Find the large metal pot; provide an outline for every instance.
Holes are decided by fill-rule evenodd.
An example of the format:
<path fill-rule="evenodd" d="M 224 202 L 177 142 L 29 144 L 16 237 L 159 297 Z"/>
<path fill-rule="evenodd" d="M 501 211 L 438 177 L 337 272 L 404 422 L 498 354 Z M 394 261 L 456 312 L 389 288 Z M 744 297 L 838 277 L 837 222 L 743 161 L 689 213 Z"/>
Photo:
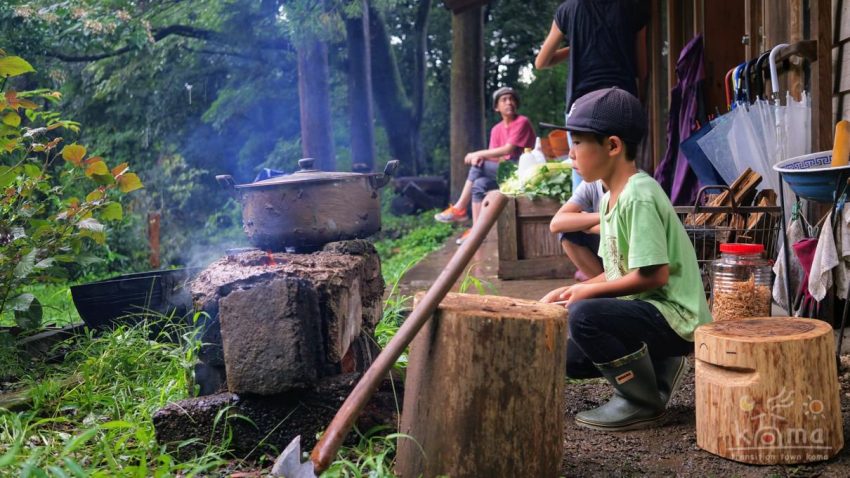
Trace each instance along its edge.
<path fill-rule="evenodd" d="M 219 183 L 234 194 L 242 203 L 243 228 L 252 245 L 265 250 L 280 251 L 288 247 L 298 250 L 316 249 L 329 242 L 366 237 L 380 230 L 381 222 L 378 189 L 387 184 L 398 166 L 398 160 L 389 161 L 383 173 L 368 173 L 324 172 L 313 169 L 314 159 L 309 158 L 299 160 L 300 171 L 290 175 L 276 177 L 254 183 L 236 185 L 231 175 L 221 175 L 216 177 Z"/>

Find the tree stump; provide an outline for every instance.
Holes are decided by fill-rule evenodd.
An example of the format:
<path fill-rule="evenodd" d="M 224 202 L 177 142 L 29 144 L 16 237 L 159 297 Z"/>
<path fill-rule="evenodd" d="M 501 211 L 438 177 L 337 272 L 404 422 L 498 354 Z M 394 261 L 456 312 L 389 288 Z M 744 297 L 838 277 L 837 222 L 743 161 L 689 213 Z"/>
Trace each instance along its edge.
<path fill-rule="evenodd" d="M 447 475 L 453 477 L 501 477 L 516 476 L 553 477 L 558 475 L 562 452 L 562 406 L 565 371 L 567 332 L 566 310 L 562 307 L 511 298 L 450 293 L 411 344 L 406 380 L 401 432 L 410 436 L 399 440 L 396 472 L 403 477 Z"/>
<path fill-rule="evenodd" d="M 818 320 L 789 318 L 756 318 L 742 320 L 718 322 L 699 327 L 695 333 L 696 430 L 698 447 L 720 456 L 745 463 L 760 464 L 793 464 L 825 460 L 835 455 L 844 445 L 833 333 L 829 324 Z"/>

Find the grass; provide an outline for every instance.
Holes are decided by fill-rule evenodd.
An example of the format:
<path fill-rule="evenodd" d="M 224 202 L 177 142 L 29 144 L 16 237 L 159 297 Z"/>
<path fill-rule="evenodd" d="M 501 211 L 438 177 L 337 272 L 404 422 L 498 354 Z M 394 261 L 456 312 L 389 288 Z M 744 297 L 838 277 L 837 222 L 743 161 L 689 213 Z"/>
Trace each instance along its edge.
<path fill-rule="evenodd" d="M 60 365 L 37 364 L 18 371 L 29 374 L 23 381 L 33 390 L 31 408 L 22 412 L 0 411 L 0 476 L 46 477 L 167 476 L 220 476 L 235 467 L 254 465 L 241 463 L 228 454 L 227 444 L 208 448 L 202 456 L 188 462 L 177 459 L 155 440 L 152 414 L 165 405 L 188 397 L 191 384 L 191 369 L 197 344 L 191 339 L 194 335 L 190 328 L 170 329 L 183 337 L 182 344 L 149 340 L 149 328 L 141 324 L 96 336 L 91 334 L 78 338 L 74 349 Z M 400 295 L 397 284 L 407 270 L 444 242 L 453 232 L 452 226 L 434 222 L 432 211 L 417 217 L 386 217 L 383 238 L 375 243 L 382 260 L 384 276 L 390 288 L 376 335 L 379 345 L 385 346 L 406 317 L 411 297 Z M 398 434 L 386 429 L 376 429 L 361 434 L 358 446 L 341 449 L 336 461 L 323 477 L 391 477 Z M 31 289 L 45 305 L 45 322 L 63 324 L 79 322 L 67 285 L 37 285 Z M 13 353 L 4 358 L 0 353 L 0 366 L 8 370 L 16 358 Z M 8 345 L 0 344 L 0 352 L 14 352 Z M 396 363 L 399 368 L 406 366 L 406 354 Z"/>
<path fill-rule="evenodd" d="M 43 318 L 42 323 L 46 325 L 50 324 L 61 326 L 77 323 L 81 321 L 80 317 L 73 305 L 70 289 L 70 285 L 66 283 L 60 284 L 36 284 L 28 287 L 26 291 L 35 295 L 41 303 L 43 307 Z M 0 326 L 15 326 L 15 321 L 11 311 L 6 311 L 0 319 Z"/>
<path fill-rule="evenodd" d="M 456 231 L 451 224 L 439 223 L 433 219 L 434 211 L 428 211 L 416 216 L 386 216 L 384 220 L 382 238 L 374 244 L 382 260 L 382 270 L 385 281 L 389 284 L 397 283 L 410 268 L 421 260 L 429 253 L 441 247 L 444 241 Z"/>
<path fill-rule="evenodd" d="M 25 380 L 32 389 L 32 405 L 27 411 L 14 413 L 0 409 L 0 475 L 30 477 L 93 476 L 200 476 L 227 463 L 225 447 L 209 447 L 204 455 L 188 462 L 177 460 L 155 440 L 152 416 L 154 412 L 171 402 L 187 397 L 190 384 L 189 370 L 194 360 L 194 347 L 149 339 L 150 330 L 143 324 L 130 328 L 120 328 L 96 337 L 90 334 L 84 337 L 61 365 L 42 368 Z M 193 336 L 192 329 L 170 329 L 188 339 Z"/>

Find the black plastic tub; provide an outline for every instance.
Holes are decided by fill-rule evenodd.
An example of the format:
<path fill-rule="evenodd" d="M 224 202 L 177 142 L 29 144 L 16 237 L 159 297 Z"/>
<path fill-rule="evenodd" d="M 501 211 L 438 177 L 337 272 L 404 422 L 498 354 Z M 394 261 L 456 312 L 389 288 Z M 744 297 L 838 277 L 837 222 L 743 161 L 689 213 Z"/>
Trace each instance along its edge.
<path fill-rule="evenodd" d="M 101 281 L 71 287 L 72 298 L 79 314 L 83 321 L 89 328 L 98 329 L 111 328 L 119 324 L 132 325 L 144 320 L 161 321 L 166 317 L 182 318 L 192 311 L 192 301 L 188 284 L 198 269 L 173 269 L 124 275 Z"/>

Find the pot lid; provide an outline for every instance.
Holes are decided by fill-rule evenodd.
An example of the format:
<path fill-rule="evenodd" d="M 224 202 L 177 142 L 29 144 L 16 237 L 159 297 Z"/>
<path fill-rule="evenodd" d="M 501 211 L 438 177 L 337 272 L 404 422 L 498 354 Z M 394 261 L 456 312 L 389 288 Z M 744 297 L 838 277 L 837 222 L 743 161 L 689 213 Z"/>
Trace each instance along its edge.
<path fill-rule="evenodd" d="M 290 184 L 312 183 L 317 182 L 336 181 L 359 177 L 375 176 L 380 173 L 370 173 L 366 174 L 362 173 L 346 172 L 325 172 L 314 168 L 315 158 L 305 158 L 299 160 L 298 163 L 301 169 L 291 174 L 279 176 L 252 183 L 237 185 L 236 188 L 249 188 Z"/>

